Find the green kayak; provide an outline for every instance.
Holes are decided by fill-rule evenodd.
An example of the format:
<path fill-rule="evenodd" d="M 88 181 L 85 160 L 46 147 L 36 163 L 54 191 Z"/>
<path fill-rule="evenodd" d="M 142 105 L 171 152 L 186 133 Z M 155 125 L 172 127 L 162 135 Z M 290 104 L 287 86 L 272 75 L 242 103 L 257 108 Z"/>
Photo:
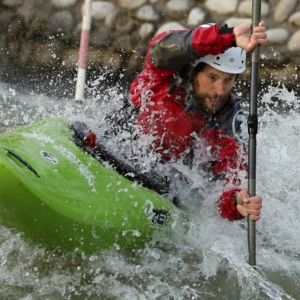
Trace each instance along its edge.
<path fill-rule="evenodd" d="M 112 248 L 130 249 L 141 247 L 152 239 L 155 234 L 170 236 L 175 230 L 183 230 L 187 223 L 185 214 L 171 202 L 155 191 L 126 178 L 117 172 L 115 168 L 106 163 L 100 163 L 75 143 L 67 121 L 61 118 L 53 118 L 2 134 L 0 140 L 0 222 L 5 226 L 23 234 L 23 236 L 32 242 L 43 247 L 59 249 L 64 252 L 78 250 L 87 253 L 93 253 L 100 250 Z"/>

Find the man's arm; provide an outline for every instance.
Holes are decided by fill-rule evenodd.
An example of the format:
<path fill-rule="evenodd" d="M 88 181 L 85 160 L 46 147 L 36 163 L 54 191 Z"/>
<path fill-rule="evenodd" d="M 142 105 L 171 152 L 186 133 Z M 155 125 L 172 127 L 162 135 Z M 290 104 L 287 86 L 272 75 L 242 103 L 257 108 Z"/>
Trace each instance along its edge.
<path fill-rule="evenodd" d="M 152 64 L 154 67 L 166 70 L 178 70 L 202 56 L 210 54 L 215 55 L 223 53 L 228 48 L 237 46 L 248 52 L 252 51 L 257 44 L 264 45 L 267 43 L 266 37 L 267 37 L 265 24 L 262 20 L 254 29 L 252 34 L 251 22 L 243 24 L 235 28 L 229 27 L 225 24 L 208 24 L 202 25 L 190 30 L 172 31 L 162 33 L 153 39 L 149 46 L 149 58 L 148 63 Z"/>
<path fill-rule="evenodd" d="M 171 31 L 162 33 L 153 39 L 148 48 L 148 53 L 147 66 L 158 68 L 164 70 L 179 70 L 188 64 L 200 57 L 210 54 L 216 55 L 224 52 L 229 47 L 235 46 L 235 36 L 233 33 L 233 28 L 228 28 L 227 25 L 211 24 L 207 25 L 202 25 L 190 30 Z"/>
<path fill-rule="evenodd" d="M 243 147 L 232 137 L 220 130 L 208 129 L 202 133 L 202 136 L 206 142 L 207 148 L 207 155 L 210 159 L 211 171 L 213 175 L 217 175 L 224 174 L 225 186 L 219 200 L 218 206 L 221 216 L 232 221 L 239 220 L 245 217 L 244 211 L 239 209 L 241 201 L 238 204 L 236 196 L 239 192 L 245 188 L 245 186 L 248 168 L 247 163 L 247 153 L 243 151 Z"/>

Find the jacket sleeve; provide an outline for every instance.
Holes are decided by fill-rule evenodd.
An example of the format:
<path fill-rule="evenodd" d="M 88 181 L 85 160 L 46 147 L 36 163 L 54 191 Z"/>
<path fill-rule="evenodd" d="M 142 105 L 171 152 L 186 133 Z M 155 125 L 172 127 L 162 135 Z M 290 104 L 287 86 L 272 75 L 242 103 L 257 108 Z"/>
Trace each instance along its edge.
<path fill-rule="evenodd" d="M 247 155 L 240 144 L 239 144 L 231 137 L 218 130 L 207 129 L 202 135 L 205 140 L 209 150 L 208 156 L 210 160 L 210 164 L 211 170 L 214 175 L 218 175 L 223 174 L 225 178 L 225 186 L 218 203 L 219 212 L 222 217 L 232 221 L 244 218 L 238 211 L 234 199 L 237 192 L 244 188 L 245 182 L 244 182 L 247 177 L 248 166 L 247 163 Z"/>
<path fill-rule="evenodd" d="M 239 220 L 245 218 L 238 211 L 235 203 L 234 198 L 236 194 L 240 189 L 230 189 L 228 190 L 223 192 L 221 196 L 220 197 L 219 206 L 219 210 L 221 217 L 228 219 L 231 221 L 234 221 Z"/>
<path fill-rule="evenodd" d="M 148 57 L 147 62 L 148 66 L 154 65 L 154 67 L 166 70 L 178 70 L 198 58 L 209 54 L 216 55 L 224 52 L 227 48 L 235 46 L 235 37 L 233 33 L 233 28 L 228 28 L 226 24 L 222 25 L 215 24 L 213 25 L 203 25 L 190 30 L 172 31 L 166 32 L 159 35 L 151 42 L 148 48 Z"/>

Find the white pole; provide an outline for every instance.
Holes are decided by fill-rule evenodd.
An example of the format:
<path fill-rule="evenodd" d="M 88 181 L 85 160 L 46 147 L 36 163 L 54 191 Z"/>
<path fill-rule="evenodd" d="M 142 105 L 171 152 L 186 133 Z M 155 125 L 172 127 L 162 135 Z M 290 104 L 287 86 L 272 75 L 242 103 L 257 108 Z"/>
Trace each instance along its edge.
<path fill-rule="evenodd" d="M 77 78 L 75 98 L 76 102 L 82 102 L 83 100 L 85 83 L 86 75 L 86 70 L 88 58 L 89 43 L 91 23 L 91 6 L 92 0 L 85 0 L 84 5 L 81 36 L 80 43 L 79 57 L 78 66 L 78 73 Z"/>

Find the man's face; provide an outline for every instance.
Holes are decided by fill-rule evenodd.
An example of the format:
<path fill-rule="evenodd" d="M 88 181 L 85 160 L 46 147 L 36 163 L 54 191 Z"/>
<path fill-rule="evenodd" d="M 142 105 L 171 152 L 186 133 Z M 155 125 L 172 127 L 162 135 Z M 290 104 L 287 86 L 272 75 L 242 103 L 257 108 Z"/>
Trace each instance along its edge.
<path fill-rule="evenodd" d="M 218 70 L 214 68 L 209 65 L 206 65 L 203 71 L 198 73 L 193 80 L 193 88 L 194 96 L 202 112 L 207 115 L 211 115 L 219 112 L 224 106 L 227 102 L 233 86 L 235 79 L 235 74 L 226 73 Z"/>

